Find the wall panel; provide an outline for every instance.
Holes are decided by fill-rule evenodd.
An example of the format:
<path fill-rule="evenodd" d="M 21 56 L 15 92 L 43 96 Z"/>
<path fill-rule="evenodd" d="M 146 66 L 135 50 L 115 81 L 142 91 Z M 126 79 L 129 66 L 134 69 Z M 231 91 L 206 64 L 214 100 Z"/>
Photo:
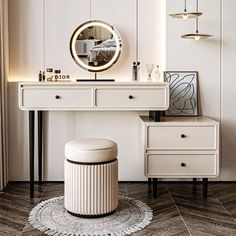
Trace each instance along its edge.
<path fill-rule="evenodd" d="M 36 80 L 39 70 L 43 70 L 44 66 L 44 5 L 43 7 L 44 0 L 39 0 L 35 1 L 29 0 L 9 0 L 9 26 L 10 64 L 10 81 L 31 80 Z"/>
<path fill-rule="evenodd" d="M 138 29 L 138 59 L 141 63 L 141 78 L 146 81 L 148 77 L 146 66 L 147 63 L 152 63 L 160 65 L 160 71 L 165 70 L 165 59 L 166 49 L 165 45 L 166 35 L 166 23 L 165 8 L 166 2 L 164 1 L 148 0 L 144 1 L 142 0 L 138 0 L 138 25 L 137 23 Z M 155 79 L 155 74 L 153 71 L 153 79 Z"/>
<path fill-rule="evenodd" d="M 236 111 L 235 106 L 236 100 L 235 96 L 236 80 L 236 69 L 235 65 L 236 59 L 236 31 L 235 27 L 236 17 L 235 13 L 236 5 L 236 1 L 232 0 L 228 0 L 226 1 L 222 1 L 223 6 L 222 25 L 223 32 L 222 59 L 222 119 L 222 180 L 229 181 L 236 181 Z"/>

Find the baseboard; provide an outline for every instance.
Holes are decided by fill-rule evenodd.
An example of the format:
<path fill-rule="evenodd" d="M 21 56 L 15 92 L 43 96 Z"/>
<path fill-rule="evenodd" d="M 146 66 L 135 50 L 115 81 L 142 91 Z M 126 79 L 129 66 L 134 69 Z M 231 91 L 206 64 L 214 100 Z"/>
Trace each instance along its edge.
<path fill-rule="evenodd" d="M 186 181 L 187 180 L 183 181 L 165 181 L 167 180 L 163 181 L 161 180 L 159 181 L 158 179 L 158 183 L 192 183 L 192 180 Z M 149 181 L 117 181 L 120 183 L 146 183 Z M 209 178 L 209 182 L 212 183 L 236 183 L 236 181 L 211 181 Z M 42 183 L 64 183 L 64 181 L 42 181 Z M 31 183 L 28 181 L 10 181 L 7 183 Z M 40 182 L 36 181 L 34 182 L 37 184 Z M 200 180 L 196 181 L 199 182 L 203 182 Z"/>

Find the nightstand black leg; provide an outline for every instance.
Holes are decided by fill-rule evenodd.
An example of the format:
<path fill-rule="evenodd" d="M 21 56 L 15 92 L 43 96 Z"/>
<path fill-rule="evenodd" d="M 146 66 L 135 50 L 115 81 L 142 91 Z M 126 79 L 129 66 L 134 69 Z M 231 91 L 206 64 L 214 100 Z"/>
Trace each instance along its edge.
<path fill-rule="evenodd" d="M 197 178 L 193 178 L 193 185 L 196 185 L 197 183 Z"/>
<path fill-rule="evenodd" d="M 43 130 L 42 126 L 43 120 L 43 113 L 42 111 L 38 111 L 38 172 L 39 184 L 42 184 L 42 136 Z"/>
<path fill-rule="evenodd" d="M 161 112 L 159 111 L 149 111 L 149 117 L 151 117 L 153 119 L 155 120 L 153 121 L 160 122 L 161 118 Z"/>
<path fill-rule="evenodd" d="M 156 198 L 157 198 L 157 178 L 153 178 L 153 197 Z"/>
<path fill-rule="evenodd" d="M 34 126 L 35 112 L 33 111 L 29 111 L 29 154 L 30 172 L 30 197 L 33 198 L 34 196 Z"/>
<path fill-rule="evenodd" d="M 208 178 L 203 178 L 203 197 L 206 198 L 207 198 L 208 192 Z"/>
<path fill-rule="evenodd" d="M 152 181 L 152 178 L 148 178 L 148 185 L 151 185 Z"/>

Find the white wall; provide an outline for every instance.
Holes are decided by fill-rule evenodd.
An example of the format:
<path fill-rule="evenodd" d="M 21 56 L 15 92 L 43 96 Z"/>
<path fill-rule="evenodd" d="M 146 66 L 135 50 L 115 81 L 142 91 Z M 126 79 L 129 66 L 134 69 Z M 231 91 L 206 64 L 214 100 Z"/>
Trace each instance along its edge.
<path fill-rule="evenodd" d="M 221 103 L 222 107 L 221 111 L 222 117 L 221 116 L 222 127 L 222 180 L 236 180 L 236 116 L 236 112 L 235 105 L 236 99 L 235 95 L 236 81 L 236 68 L 235 64 L 236 60 L 236 30 L 235 26 L 236 18 L 235 12 L 236 6 L 236 1 L 232 0 L 228 0 L 226 1 L 222 1 L 222 34 L 223 38 L 222 43 L 222 61 L 221 59 L 222 67 L 222 84 L 221 88 L 222 98 Z"/>
<path fill-rule="evenodd" d="M 63 73 L 69 74 L 74 78 L 88 78 L 93 76 L 76 65 L 69 53 L 69 41 L 72 33 L 81 23 L 90 19 L 98 19 L 103 20 L 115 26 L 120 33 L 123 41 L 123 50 L 121 58 L 115 66 L 108 71 L 100 73 L 99 77 L 107 78 L 111 77 L 119 81 L 131 80 L 131 74 L 132 62 L 138 59 L 144 65 L 151 62 L 160 64 L 163 69 L 164 65 L 163 54 L 161 50 L 164 36 L 164 28 L 162 22 L 166 20 L 160 17 L 165 5 L 163 1 L 149 0 L 126 0 L 91 0 L 91 17 L 89 0 L 9 0 L 10 30 L 10 56 L 11 66 L 10 70 L 9 103 L 10 108 L 9 115 L 10 119 L 9 126 L 10 133 L 9 144 L 10 153 L 9 158 L 9 180 L 25 180 L 29 179 L 28 164 L 28 139 L 27 112 L 20 112 L 17 106 L 17 81 L 36 81 L 38 72 L 44 68 L 51 67 L 61 69 Z M 69 140 L 80 137 L 106 137 L 117 141 L 119 148 L 119 180 L 144 180 L 143 169 L 143 159 L 138 153 L 139 135 L 139 121 L 137 112 L 44 112 L 44 180 L 63 180 L 64 144 Z M 142 69 L 142 80 L 147 77 L 145 65 Z M 154 23 L 158 27 L 148 27 Z"/>
<path fill-rule="evenodd" d="M 131 62 L 137 58 L 142 64 L 142 79 L 146 78 L 145 64 L 149 62 L 155 62 L 160 64 L 162 68 L 169 70 L 199 70 L 199 85 L 201 113 L 221 121 L 222 146 L 221 173 L 218 179 L 225 180 L 236 180 L 236 163 L 235 159 L 236 147 L 236 111 L 233 107 L 236 101 L 234 94 L 236 79 L 235 80 L 236 31 L 234 25 L 236 18 L 234 11 L 236 4 L 236 0 L 199 0 L 199 6 L 203 14 L 199 20 L 200 32 L 211 34 L 215 37 L 205 41 L 197 41 L 180 39 L 181 34 L 194 32 L 195 24 L 193 20 L 184 21 L 171 18 L 167 14 L 183 11 L 183 2 L 178 0 L 108 0 L 92 0 L 91 17 L 102 19 L 115 25 L 120 32 L 124 42 L 124 49 L 122 57 L 116 66 L 109 71 L 101 74 L 102 77 L 114 77 L 118 80 L 129 80 L 131 75 Z M 11 81 L 20 80 L 36 80 L 38 70 L 46 66 L 62 68 L 66 72 L 72 74 L 76 77 L 87 77 L 91 76 L 76 66 L 70 56 L 68 48 L 68 41 L 74 28 L 89 17 L 89 0 L 37 0 L 9 0 L 10 6 L 10 30 Z M 61 180 L 63 175 L 63 147 L 65 142 L 71 138 L 83 136 L 98 136 L 105 135 L 117 141 L 120 146 L 120 180 L 143 180 L 142 160 L 138 155 L 138 121 L 136 112 L 111 113 L 107 112 L 92 113 L 86 112 L 52 112 L 45 115 L 46 122 L 45 131 L 45 180 Z M 17 110 L 17 100 L 15 83 L 10 83 L 10 180 L 24 180 L 28 178 L 27 133 L 27 114 Z M 188 10 L 195 10 L 195 0 L 188 0 Z M 95 119 L 99 126 L 93 126 Z M 74 14 L 79 10 L 81 14 Z M 122 127 L 121 132 L 117 127 Z"/>
<path fill-rule="evenodd" d="M 10 65 L 10 76 L 9 81 L 34 80 L 39 70 L 40 69 L 44 68 L 44 27 L 43 0 L 32 1 L 32 0 L 14 0 L 9 2 L 9 23 Z"/>

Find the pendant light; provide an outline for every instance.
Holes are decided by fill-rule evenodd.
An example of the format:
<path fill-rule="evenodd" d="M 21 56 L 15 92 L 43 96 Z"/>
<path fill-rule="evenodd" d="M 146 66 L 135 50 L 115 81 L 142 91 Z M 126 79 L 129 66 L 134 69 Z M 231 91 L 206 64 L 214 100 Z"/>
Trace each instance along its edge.
<path fill-rule="evenodd" d="M 181 19 L 193 19 L 197 18 L 202 15 L 202 13 L 197 11 L 195 12 L 187 12 L 186 0 L 184 0 L 184 12 L 181 13 L 169 14 L 171 17 Z"/>
<path fill-rule="evenodd" d="M 213 36 L 214 35 L 204 34 L 200 34 L 199 31 L 199 25 L 198 18 L 196 18 L 196 31 L 195 33 L 185 34 L 181 36 L 182 38 L 187 39 L 191 39 L 198 40 L 207 39 Z M 196 10 L 198 13 L 198 0 L 196 0 Z"/>

